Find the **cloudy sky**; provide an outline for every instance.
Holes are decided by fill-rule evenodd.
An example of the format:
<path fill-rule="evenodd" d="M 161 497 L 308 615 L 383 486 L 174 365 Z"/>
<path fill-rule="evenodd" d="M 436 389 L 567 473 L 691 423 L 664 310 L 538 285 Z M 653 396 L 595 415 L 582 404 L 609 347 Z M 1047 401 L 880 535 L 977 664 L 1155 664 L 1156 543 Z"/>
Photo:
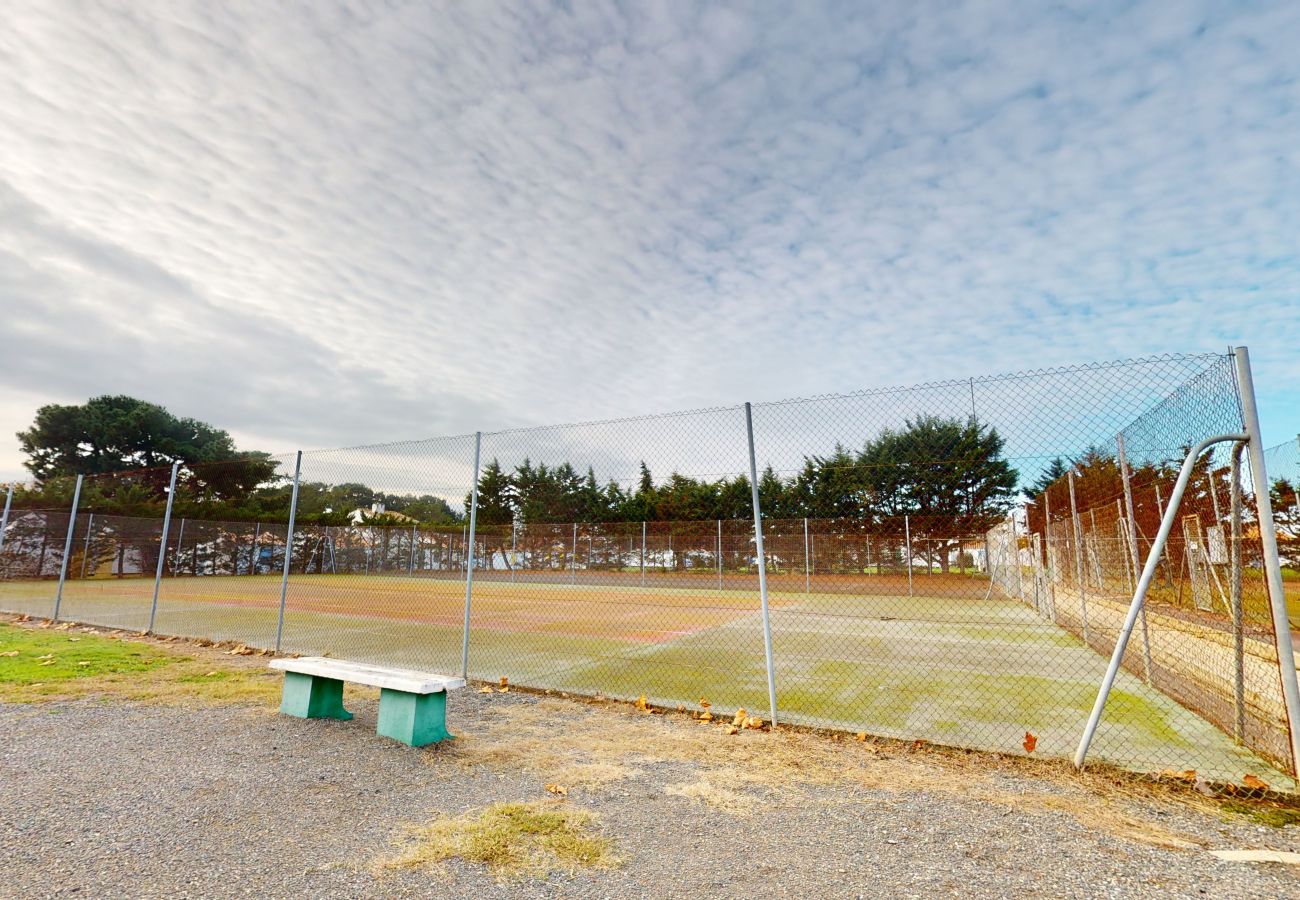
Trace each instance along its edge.
<path fill-rule="evenodd" d="M 825 4 L 304 2 L 299 4 L 21 0 L 7 6 L 0 55 L 0 478 L 22 472 L 15 439 L 40 404 L 125 392 L 230 429 L 244 446 L 283 451 L 734 403 L 1158 353 L 1252 347 L 1268 444 L 1300 432 L 1300 4 L 902 2 Z"/>

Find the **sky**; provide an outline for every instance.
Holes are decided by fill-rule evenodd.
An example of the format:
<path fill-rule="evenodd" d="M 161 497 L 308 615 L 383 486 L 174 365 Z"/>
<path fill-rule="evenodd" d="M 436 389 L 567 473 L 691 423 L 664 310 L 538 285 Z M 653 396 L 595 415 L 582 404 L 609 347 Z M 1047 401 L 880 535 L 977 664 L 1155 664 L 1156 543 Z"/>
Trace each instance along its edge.
<path fill-rule="evenodd" d="M 16 438 L 41 405 L 126 393 L 230 430 L 242 447 L 280 452 L 726 405 L 1171 352 L 1220 352 L 1238 343 L 1251 348 L 1267 445 L 1300 431 L 1300 3 L 598 3 L 76 2 L 20 0 L 8 6 L 0 47 L 0 479 L 23 476 Z"/>

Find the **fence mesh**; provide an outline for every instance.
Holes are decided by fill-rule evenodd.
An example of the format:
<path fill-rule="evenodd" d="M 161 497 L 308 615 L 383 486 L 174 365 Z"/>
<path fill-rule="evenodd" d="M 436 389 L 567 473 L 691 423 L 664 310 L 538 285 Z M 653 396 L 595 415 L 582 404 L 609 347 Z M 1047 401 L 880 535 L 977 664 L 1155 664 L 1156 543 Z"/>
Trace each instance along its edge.
<path fill-rule="evenodd" d="M 75 517 L 67 478 L 19 491 L 0 550 L 0 597 L 10 610 L 65 617 L 123 628 L 155 630 L 446 672 L 459 672 L 467 634 L 471 677 L 662 704 L 771 715 L 759 570 L 765 575 L 778 718 L 786 722 L 1003 752 L 1073 754 L 1187 449 L 1207 436 L 1243 430 L 1232 356 L 1192 354 L 753 405 L 752 426 L 764 539 L 761 559 L 754 525 L 746 410 L 742 406 L 585 424 L 491 432 L 480 436 L 475 528 L 468 523 L 476 440 L 473 435 L 302 454 L 292 531 L 294 455 L 181 466 L 170 525 L 162 528 L 170 468 L 85 478 Z M 1280 786 L 1292 762 L 1251 484 L 1245 471 L 1240 615 L 1234 613 L 1228 444 L 1200 459 L 1095 741 L 1092 756 L 1141 771 L 1194 769 L 1208 777 L 1238 781 L 1248 772 Z M 1284 555 L 1294 551 L 1295 486 L 1271 484 Z M 61 599 L 56 598 L 70 520 L 71 540 Z M 1285 474 L 1287 457 L 1275 447 L 1268 460 Z"/>

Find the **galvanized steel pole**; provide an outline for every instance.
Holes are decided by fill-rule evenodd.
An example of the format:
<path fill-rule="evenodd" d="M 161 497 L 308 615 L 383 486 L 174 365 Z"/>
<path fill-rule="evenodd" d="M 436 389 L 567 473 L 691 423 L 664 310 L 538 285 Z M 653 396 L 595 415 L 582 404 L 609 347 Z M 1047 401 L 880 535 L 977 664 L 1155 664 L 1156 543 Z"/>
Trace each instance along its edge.
<path fill-rule="evenodd" d="M 292 554 L 296 510 L 299 494 L 299 483 L 302 455 L 302 451 L 297 451 L 292 485 L 291 502 L 287 527 L 282 577 L 281 594 L 278 617 L 275 649 L 277 653 L 281 651 L 287 596 L 287 590 Z"/>
<path fill-rule="evenodd" d="M 1246 446 L 1241 442 L 1234 444 L 1231 458 L 1230 513 L 1230 567 L 1230 600 L 1233 634 L 1234 662 L 1234 705 L 1235 711 L 1234 738 L 1238 744 L 1243 743 L 1245 727 L 1244 664 L 1244 627 L 1243 616 L 1241 543 L 1242 535 L 1242 495 L 1240 477 L 1242 454 Z"/>
<path fill-rule="evenodd" d="M 804 539 L 805 561 L 805 592 L 810 594 L 810 576 L 811 572 L 810 565 L 809 538 L 808 519 L 804 516 L 803 523 Z"/>
<path fill-rule="evenodd" d="M 93 525 L 94 516 L 92 512 L 88 517 L 86 535 L 83 544 L 83 558 L 80 573 L 80 577 L 83 581 L 86 576 L 86 572 Z"/>
<path fill-rule="evenodd" d="M 1291 741 L 1292 759 L 1292 773 L 1300 784 L 1300 693 L 1283 582 L 1275 527 L 1248 350 L 1244 347 L 1236 347 L 1234 354 L 1244 422 L 1249 439 L 1248 456 L 1256 503 L 1257 521 L 1261 541 L 1283 692 Z"/>
<path fill-rule="evenodd" d="M 73 534 L 76 518 L 76 514 L 84 476 L 79 474 L 76 479 L 70 515 L 63 554 L 61 562 L 60 573 L 53 613 L 53 619 L 57 621 L 59 616 L 63 589 L 66 579 L 70 552 L 73 539 Z"/>
<path fill-rule="evenodd" d="M 173 463 L 168 490 L 168 494 L 160 538 L 159 552 L 156 567 L 151 606 L 147 630 L 150 634 L 154 631 L 160 591 L 160 586 L 166 554 L 166 549 L 175 494 L 178 471 L 180 464 L 179 460 Z"/>
<path fill-rule="evenodd" d="M 1118 453 L 1124 493 L 1125 514 L 1128 526 L 1127 535 L 1135 590 L 1137 574 L 1141 567 L 1131 481 L 1131 473 L 1126 454 L 1126 447 L 1123 434 L 1118 434 L 1117 439 Z M 1141 612 L 1140 622 L 1142 634 L 1145 679 L 1149 685 L 1151 679 L 1152 661 L 1147 616 L 1144 603 Z"/>
<path fill-rule="evenodd" d="M 904 518 L 905 530 L 905 547 L 909 597 L 913 596 L 912 550 L 910 532 L 910 523 L 909 516 L 905 514 Z"/>
<path fill-rule="evenodd" d="M 1089 643 L 1089 629 L 1087 607 L 1086 588 L 1084 582 L 1082 555 L 1082 531 L 1076 505 L 1074 471 L 1072 468 L 1067 474 L 1069 490 L 1073 531 L 1076 583 L 1080 598 L 1082 622 L 1082 633 L 1085 644 Z"/>
<path fill-rule="evenodd" d="M 774 673 L 773 651 L 766 576 L 766 564 L 762 524 L 762 516 L 756 462 L 751 403 L 745 402 L 744 409 L 750 467 L 752 503 L 754 518 L 754 529 L 758 567 L 758 573 L 766 668 L 768 687 L 770 717 L 774 727 L 777 723 L 777 700 Z"/>
<path fill-rule="evenodd" d="M 476 530 L 481 447 L 481 432 L 475 432 L 475 438 L 470 517 L 468 536 L 467 555 L 462 653 L 462 677 L 468 679 L 468 668 L 473 577 L 473 541 Z"/>
<path fill-rule="evenodd" d="M 723 588 L 723 573 L 722 550 L 722 529 L 720 518 L 717 522 L 716 553 L 718 588 L 721 592 Z"/>
<path fill-rule="evenodd" d="M 0 514 L 0 550 L 2 550 L 4 544 L 6 531 L 11 508 L 14 491 L 14 486 L 11 482 L 7 487 L 6 498 L 2 514 Z"/>
<path fill-rule="evenodd" d="M 1207 438 L 1194 447 L 1185 459 L 1168 506 L 1162 518 L 1160 529 L 1153 543 L 1124 623 L 1117 638 L 1108 667 L 1074 757 L 1075 767 L 1082 767 L 1122 661 L 1140 610 L 1144 603 L 1162 553 L 1172 530 L 1179 505 L 1192 475 L 1196 460 L 1206 448 L 1220 442 L 1250 440 L 1246 435 L 1232 434 Z"/>

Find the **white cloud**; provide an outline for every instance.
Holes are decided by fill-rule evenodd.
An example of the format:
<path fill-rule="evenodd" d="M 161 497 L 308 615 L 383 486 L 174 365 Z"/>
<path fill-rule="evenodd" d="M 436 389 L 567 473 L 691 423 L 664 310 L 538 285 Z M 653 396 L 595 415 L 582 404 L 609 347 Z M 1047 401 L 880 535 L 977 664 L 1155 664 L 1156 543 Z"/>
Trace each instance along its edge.
<path fill-rule="evenodd" d="M 1294 236 L 1300 232 L 1300 110 L 1296 102 L 1300 9 L 1286 4 L 1241 11 L 1153 3 L 1046 13 L 1036 5 L 798 5 L 789 11 L 650 5 L 391 4 L 228 4 L 90 5 L 33 0 L 10 12 L 0 43 L 0 131 L 5 145 L 0 194 L 0 475 L 20 464 L 8 434 L 28 424 L 36 404 L 116 391 L 142 395 L 270 449 L 345 444 L 782 397 L 1173 350 L 1220 350 L 1233 341 L 1252 345 L 1271 441 L 1300 430 L 1300 404 L 1288 390 L 1300 375 L 1300 268 Z"/>

